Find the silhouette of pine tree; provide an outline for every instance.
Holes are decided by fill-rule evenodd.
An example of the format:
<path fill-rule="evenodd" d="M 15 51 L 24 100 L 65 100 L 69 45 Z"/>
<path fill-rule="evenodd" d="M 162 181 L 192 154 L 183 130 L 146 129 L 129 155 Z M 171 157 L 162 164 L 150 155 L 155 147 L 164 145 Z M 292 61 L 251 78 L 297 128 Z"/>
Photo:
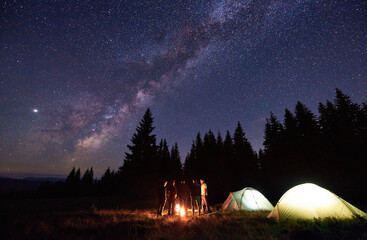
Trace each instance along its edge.
<path fill-rule="evenodd" d="M 230 190 L 227 186 L 228 176 L 229 174 L 227 168 L 227 157 L 224 152 L 224 143 L 220 132 L 218 130 L 218 133 L 216 141 L 216 156 L 214 160 L 212 174 L 213 172 L 213 184 L 211 188 L 211 193 L 208 199 L 212 202 L 220 202 L 224 200 Z"/>
<path fill-rule="evenodd" d="M 182 167 L 180 155 L 177 143 L 175 143 L 175 144 L 171 149 L 170 156 L 171 170 L 170 168 L 172 179 L 174 179 L 179 180 L 183 178 Z"/>
<path fill-rule="evenodd" d="M 255 179 L 256 175 L 258 171 L 255 153 L 251 145 L 248 140 L 245 136 L 245 133 L 240 123 L 238 123 L 233 136 L 233 147 L 234 159 L 232 169 L 235 181 L 233 187 L 238 190 L 246 186 L 253 186 Z"/>
<path fill-rule="evenodd" d="M 195 160 L 196 150 L 195 142 L 193 140 L 192 145 L 190 151 L 187 155 L 185 159 L 183 170 L 184 170 L 184 175 L 187 180 L 192 180 L 190 179 L 196 178 L 197 174 L 196 171 L 197 169 Z"/>
<path fill-rule="evenodd" d="M 277 189 L 279 189 L 282 183 L 285 181 L 284 176 L 284 166 L 287 166 L 283 154 L 283 148 L 282 144 L 283 140 L 283 128 L 282 124 L 278 121 L 277 117 L 271 112 L 269 118 L 266 118 L 264 138 L 264 144 L 263 142 L 264 149 L 263 154 L 261 158 L 261 172 L 264 178 L 264 186 L 266 190 L 267 195 L 270 199 L 274 199 L 278 193 Z"/>
<path fill-rule="evenodd" d="M 216 162 L 217 160 L 217 153 L 216 140 L 215 136 L 211 130 L 210 130 L 204 135 L 203 148 L 203 153 L 202 160 L 203 166 L 201 169 L 201 178 L 205 179 L 209 184 L 211 180 L 215 178 L 215 176 L 213 176 L 213 170 L 217 164 Z"/>
<path fill-rule="evenodd" d="M 130 197 L 144 199 L 155 197 L 156 188 L 159 181 L 158 170 L 159 165 L 157 159 L 157 155 L 156 136 L 152 133 L 154 129 L 153 124 L 153 118 L 150 110 L 148 107 L 131 140 L 131 145 L 127 146 L 131 153 L 126 152 L 125 155 L 124 165 L 119 169 L 125 190 L 125 191 Z"/>
<path fill-rule="evenodd" d="M 203 168 L 205 168 L 203 156 L 204 152 L 204 144 L 202 140 L 200 132 L 197 133 L 195 144 L 195 163 L 194 168 L 195 178 L 199 178 L 203 176 L 202 175 Z"/>
<path fill-rule="evenodd" d="M 106 181 L 106 183 L 110 182 L 112 178 L 112 174 L 109 166 L 106 171 L 102 176 L 100 181 L 101 183 L 105 183 Z"/>
<path fill-rule="evenodd" d="M 303 104 L 299 102 L 296 104 L 294 114 L 286 108 L 284 118 L 284 127 L 272 113 L 265 123 L 264 151 L 259 153 L 262 172 L 267 180 L 267 191 L 273 192 L 271 198 L 277 194 L 278 198 L 284 191 L 297 184 L 308 181 L 314 182 L 334 191 L 349 196 L 353 199 L 367 195 L 367 182 L 364 171 L 367 168 L 365 158 L 367 151 L 366 130 L 361 126 L 366 126 L 367 116 L 366 111 L 357 104 L 352 102 L 350 98 L 337 88 L 334 103 L 328 101 L 324 104 L 320 103 L 318 108 L 319 112 L 318 118 Z"/>
<path fill-rule="evenodd" d="M 92 168 L 86 170 L 81 179 L 81 183 L 85 185 L 92 185 L 94 181 L 93 176 L 94 178 L 94 174 L 93 167 L 90 167 Z"/>
<path fill-rule="evenodd" d="M 81 171 L 79 167 L 75 173 L 75 177 L 74 181 L 78 184 L 80 183 L 81 179 Z"/>
<path fill-rule="evenodd" d="M 98 193 L 102 195 L 114 195 L 119 193 L 118 189 L 122 188 L 121 187 L 121 183 L 119 180 L 119 176 L 115 171 L 115 170 L 110 171 L 110 167 L 108 167 L 104 174 L 102 176 L 99 182 L 98 183 Z"/>
<path fill-rule="evenodd" d="M 65 184 L 65 192 L 66 196 L 75 196 L 80 195 L 80 190 L 79 192 L 80 186 L 80 180 L 81 182 L 80 175 L 80 169 L 79 167 L 76 171 L 74 166 L 73 168 L 66 179 Z"/>
<path fill-rule="evenodd" d="M 170 169 L 171 167 L 170 158 L 170 154 L 166 139 L 162 139 L 160 142 L 158 149 L 158 157 L 157 155 L 158 160 L 159 170 L 158 168 L 160 182 L 161 181 L 170 180 L 172 180 L 173 177 Z"/>
<path fill-rule="evenodd" d="M 319 155 L 319 145 L 320 147 L 319 127 L 317 122 L 316 117 L 305 105 L 298 101 L 295 108 L 295 112 L 296 128 L 298 137 L 297 146 L 295 146 L 296 151 L 297 150 L 293 166 L 294 171 L 294 175 L 298 177 L 297 181 L 302 182 L 310 180 L 308 179 L 313 179 L 317 181 L 318 172 L 321 166 L 317 159 Z"/>
<path fill-rule="evenodd" d="M 81 179 L 80 192 L 80 194 L 85 196 L 89 195 L 93 195 L 94 194 L 93 192 L 94 188 L 93 190 L 94 178 L 93 180 L 94 174 L 93 167 L 89 168 L 91 169 L 86 169 L 86 170 Z"/>
<path fill-rule="evenodd" d="M 67 177 L 65 181 L 67 184 L 74 184 L 76 178 L 76 174 L 75 176 L 76 172 L 75 167 L 73 167 L 71 171 Z"/>
<path fill-rule="evenodd" d="M 264 148 L 265 153 L 278 144 L 281 138 L 283 132 L 283 128 L 282 124 L 278 121 L 275 115 L 271 112 L 270 114 L 270 118 L 266 118 L 265 131 L 264 140 L 263 144 L 265 149 Z"/>
<path fill-rule="evenodd" d="M 352 102 L 351 98 L 338 89 L 336 89 L 336 95 L 334 100 L 334 104 L 327 100 L 326 105 L 319 103 L 319 120 L 324 149 L 324 164 L 329 166 L 330 170 L 325 176 L 329 179 L 328 183 L 335 189 L 337 189 L 343 194 L 348 195 L 359 200 L 358 195 L 366 195 L 366 191 L 361 191 L 360 185 L 362 189 L 367 187 L 367 182 L 363 169 L 367 167 L 365 159 L 367 152 L 367 142 L 363 134 L 365 131 L 363 128 L 364 124 L 363 109 L 357 104 Z"/>
<path fill-rule="evenodd" d="M 234 163 L 233 141 L 230 133 L 227 129 L 225 138 L 223 144 L 223 155 L 224 157 L 223 162 L 225 166 L 224 170 L 226 171 L 226 175 L 225 188 L 228 191 L 234 191 L 237 190 L 232 187 L 235 185 L 235 179 L 233 173 L 234 168 L 236 167 Z"/>

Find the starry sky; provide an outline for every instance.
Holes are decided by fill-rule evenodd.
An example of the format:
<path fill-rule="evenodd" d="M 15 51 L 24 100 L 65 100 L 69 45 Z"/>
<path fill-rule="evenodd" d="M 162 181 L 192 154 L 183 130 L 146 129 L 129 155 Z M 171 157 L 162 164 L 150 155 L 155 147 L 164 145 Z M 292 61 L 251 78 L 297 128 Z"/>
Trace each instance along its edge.
<path fill-rule="evenodd" d="M 339 88 L 357 103 L 367 102 L 367 5 L 365 1 L 341 0 L 186 0 L 122 1 L 46 0 L 38 1 L 6 0 L 1 2 L 0 17 L 0 176 L 66 175 L 74 165 L 82 170 L 93 166 L 97 178 L 109 167 L 116 169 L 123 164 L 124 153 L 139 121 L 148 107 L 153 111 L 156 139 L 166 138 L 170 147 L 177 141 L 183 160 L 186 155 L 198 131 L 204 133 L 211 129 L 216 135 L 219 130 L 224 137 L 227 128 L 232 134 L 239 120 L 255 150 L 262 148 L 265 119 L 272 111 L 282 121 L 285 107 L 293 110 L 297 101 L 301 101 L 316 114 L 319 101 L 334 100 L 335 89 Z"/>

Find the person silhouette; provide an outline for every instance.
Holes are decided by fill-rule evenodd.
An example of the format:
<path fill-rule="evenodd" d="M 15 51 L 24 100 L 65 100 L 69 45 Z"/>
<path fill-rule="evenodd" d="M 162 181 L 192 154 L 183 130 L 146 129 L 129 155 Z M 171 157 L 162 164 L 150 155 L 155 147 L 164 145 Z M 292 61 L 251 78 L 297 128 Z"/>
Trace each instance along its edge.
<path fill-rule="evenodd" d="M 177 196 L 177 189 L 175 185 L 175 180 L 173 180 L 168 189 L 169 194 L 168 195 L 168 215 L 175 215 L 175 200 Z"/>
<path fill-rule="evenodd" d="M 201 180 L 200 178 L 201 188 L 201 200 L 202 204 L 203 212 L 208 212 L 209 210 L 209 209 L 206 197 L 207 197 L 208 193 L 207 192 L 207 185 L 202 178 Z"/>
<path fill-rule="evenodd" d="M 201 187 L 197 180 L 192 180 L 193 184 L 191 186 L 191 195 L 193 210 L 193 217 L 195 214 L 195 208 L 198 208 L 198 213 L 200 217 L 201 213 Z"/>
<path fill-rule="evenodd" d="M 166 181 L 161 185 L 159 186 L 158 193 L 158 197 L 159 201 L 158 205 L 157 216 L 161 216 L 163 215 L 163 211 L 167 200 L 167 181 Z"/>

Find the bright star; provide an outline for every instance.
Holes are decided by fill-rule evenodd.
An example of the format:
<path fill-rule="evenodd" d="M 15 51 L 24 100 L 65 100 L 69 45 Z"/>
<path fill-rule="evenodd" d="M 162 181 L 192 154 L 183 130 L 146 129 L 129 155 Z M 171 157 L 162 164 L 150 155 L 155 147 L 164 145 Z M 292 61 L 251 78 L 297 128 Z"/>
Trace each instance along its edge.
<path fill-rule="evenodd" d="M 37 109 L 33 109 L 34 114 L 35 113 L 38 113 L 39 110 Z"/>

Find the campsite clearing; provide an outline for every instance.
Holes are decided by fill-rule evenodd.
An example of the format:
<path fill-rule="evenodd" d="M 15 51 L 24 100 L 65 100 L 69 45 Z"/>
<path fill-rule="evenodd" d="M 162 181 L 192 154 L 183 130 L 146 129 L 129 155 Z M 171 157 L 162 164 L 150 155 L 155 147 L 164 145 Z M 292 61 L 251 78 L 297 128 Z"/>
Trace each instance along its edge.
<path fill-rule="evenodd" d="M 59 199 L 18 199 L 0 200 L 0 239 L 7 239 L 174 239 L 289 239 L 367 239 L 367 221 L 361 218 L 339 221 L 332 219 L 304 221 L 288 221 L 279 223 L 266 218 L 267 212 L 227 211 L 194 218 L 168 217 L 156 217 L 155 212 L 155 202 L 137 202 L 133 204 L 124 202 L 119 198 L 99 198 Z M 215 207 L 219 209 L 220 205 Z"/>

